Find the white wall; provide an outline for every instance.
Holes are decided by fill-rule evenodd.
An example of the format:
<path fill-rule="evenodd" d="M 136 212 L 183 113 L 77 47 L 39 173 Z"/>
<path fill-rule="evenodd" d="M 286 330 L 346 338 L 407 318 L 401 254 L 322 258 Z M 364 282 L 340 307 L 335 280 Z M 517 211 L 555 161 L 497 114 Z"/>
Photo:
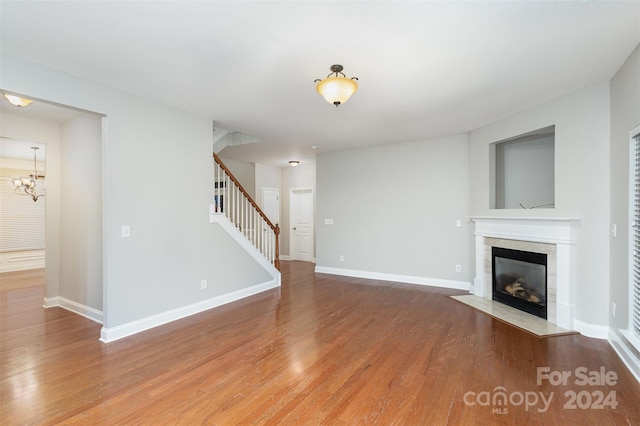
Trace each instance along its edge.
<path fill-rule="evenodd" d="M 102 138 L 102 117 L 86 115 L 76 118 L 61 125 L 61 180 L 60 184 L 61 190 L 60 238 L 59 242 L 60 258 L 60 296 L 85 306 L 101 311 L 103 307 L 102 232 L 102 166 L 101 154 Z"/>
<path fill-rule="evenodd" d="M 615 330 L 626 329 L 629 322 L 629 258 L 629 155 L 630 131 L 640 124 L 640 46 L 638 46 L 613 78 L 611 82 L 611 168 L 610 197 L 611 222 L 617 226 L 617 237 L 611 237 L 611 251 L 610 292 L 611 302 L 616 303 L 616 314 L 610 316 L 611 326 Z"/>
<path fill-rule="evenodd" d="M 256 194 L 254 199 L 259 206 L 263 206 L 262 193 L 263 188 L 274 188 L 280 190 L 281 182 L 281 168 L 258 163 L 255 163 L 255 190 Z"/>
<path fill-rule="evenodd" d="M 316 255 L 318 268 L 335 268 L 429 279 L 470 282 L 469 236 L 470 228 L 467 220 L 469 209 L 469 178 L 468 135 L 460 135 L 432 140 L 398 144 L 318 155 L 316 160 L 317 174 L 317 234 Z M 325 219 L 333 219 L 333 225 L 324 225 Z M 454 265 L 462 265 L 462 272 L 456 272 Z M 461 227 L 456 227 L 456 220 L 461 220 Z M 344 262 L 339 261 L 339 255 L 344 255 Z"/>
<path fill-rule="evenodd" d="M 1 60 L 2 88 L 37 99 L 42 99 L 106 115 L 106 131 L 102 146 L 103 176 L 103 272 L 104 276 L 103 317 L 105 327 L 111 328 L 256 285 L 271 279 L 270 275 L 255 262 L 217 225 L 209 224 L 209 206 L 212 200 L 213 172 L 211 118 L 193 115 L 159 103 L 144 99 L 3 54 Z M 131 225 L 131 238 L 120 238 L 122 225 Z M 206 290 L 200 290 L 201 279 L 208 279 L 209 285 Z M 47 173 L 60 176 L 60 171 L 48 169 Z"/>
<path fill-rule="evenodd" d="M 578 91 L 491 124 L 471 132 L 471 215 L 476 216 L 546 217 L 569 217 L 581 220 L 576 237 L 576 281 L 579 286 L 576 290 L 576 319 L 591 325 L 606 327 L 608 323 L 609 277 L 609 211 L 607 202 L 609 195 L 609 86 L 608 82 Z M 502 140 L 555 124 L 555 209 L 489 209 L 489 185 L 490 167 L 489 144 Z"/>
<path fill-rule="evenodd" d="M 256 169 L 254 164 L 220 157 L 224 164 L 231 172 L 238 181 L 251 197 L 256 201 Z"/>

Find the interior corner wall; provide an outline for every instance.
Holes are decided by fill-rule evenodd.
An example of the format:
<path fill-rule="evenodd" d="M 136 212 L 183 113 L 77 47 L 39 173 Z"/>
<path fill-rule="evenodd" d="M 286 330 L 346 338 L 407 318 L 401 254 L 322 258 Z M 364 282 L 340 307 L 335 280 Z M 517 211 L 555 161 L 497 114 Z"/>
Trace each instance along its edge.
<path fill-rule="evenodd" d="M 120 91 L 2 53 L 0 63 L 3 89 L 27 96 L 106 115 L 106 137 L 102 151 L 103 159 L 103 327 L 110 329 L 132 323 L 260 285 L 272 279 L 271 275 L 216 224 L 210 223 L 209 208 L 212 201 L 213 173 L 211 118 L 197 115 L 163 104 Z M 58 181 L 51 189 L 59 192 L 59 170 L 51 169 L 47 163 L 47 173 L 58 173 Z M 132 236 L 122 239 L 121 230 L 124 225 L 130 226 Z M 202 291 L 200 282 L 206 279 L 209 287 Z M 183 176 L 189 176 L 189 185 L 184 184 Z"/>
<path fill-rule="evenodd" d="M 1 134 L 5 137 L 28 142 L 34 142 L 46 144 L 46 155 L 45 159 L 46 169 L 46 195 L 42 200 L 45 204 L 45 265 L 46 283 L 45 298 L 59 297 L 60 293 L 60 249 L 59 245 L 60 233 L 60 216 L 61 212 L 60 203 L 60 126 L 56 123 L 47 122 L 38 120 L 29 119 L 13 114 L 3 113 Z"/>
<path fill-rule="evenodd" d="M 471 216 L 526 217 L 554 217 L 579 219 L 580 223 L 576 230 L 576 274 L 575 305 L 576 319 L 589 325 L 605 328 L 608 323 L 609 275 L 609 210 L 607 201 L 609 196 L 609 83 L 605 82 L 560 97 L 551 101 L 475 130 L 470 134 L 471 178 Z M 555 124 L 555 209 L 490 209 L 490 144 L 509 138 Z"/>
<path fill-rule="evenodd" d="M 611 289 L 610 293 L 611 301 L 616 304 L 616 313 L 610 312 L 610 324 L 613 329 L 627 329 L 629 322 L 629 287 L 630 283 L 629 268 L 629 241 L 630 231 L 629 204 L 630 160 L 629 156 L 630 144 L 630 132 L 640 124 L 640 44 L 633 52 L 611 80 L 611 164 L 610 201 L 611 223 L 616 225 L 617 231 L 617 237 L 611 237 L 610 276 Z"/>
<path fill-rule="evenodd" d="M 60 244 L 60 295 L 66 299 L 99 311 L 103 311 L 102 226 L 102 162 L 101 158 L 102 140 L 102 118 L 98 116 L 83 115 L 62 124 L 61 129 L 61 187 Z"/>
<path fill-rule="evenodd" d="M 255 163 L 255 190 L 256 194 L 254 199 L 259 206 L 263 206 L 262 193 L 263 188 L 276 188 L 281 192 L 281 168 L 258 163 Z M 283 214 L 281 210 L 279 214 Z"/>
<path fill-rule="evenodd" d="M 316 159 L 317 177 L 317 238 L 316 251 L 317 267 L 361 271 L 369 273 L 400 275 L 428 280 L 443 280 L 469 283 L 471 274 L 469 254 L 469 163 L 468 134 L 429 140 L 395 144 L 318 155 Z M 456 265 L 461 265 L 461 272 L 456 272 Z M 327 219 L 332 220 L 333 224 L 326 224 Z M 461 226 L 455 226 L 458 219 Z"/>

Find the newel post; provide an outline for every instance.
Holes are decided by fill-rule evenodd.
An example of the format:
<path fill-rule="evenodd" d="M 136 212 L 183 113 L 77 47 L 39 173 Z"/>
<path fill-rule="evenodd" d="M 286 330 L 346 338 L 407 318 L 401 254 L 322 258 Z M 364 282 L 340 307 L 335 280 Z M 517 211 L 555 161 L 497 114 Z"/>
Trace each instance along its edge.
<path fill-rule="evenodd" d="M 275 254 L 274 265 L 276 269 L 280 270 L 279 249 L 279 235 L 280 231 L 279 224 L 276 224 L 274 229 L 275 235 Z"/>

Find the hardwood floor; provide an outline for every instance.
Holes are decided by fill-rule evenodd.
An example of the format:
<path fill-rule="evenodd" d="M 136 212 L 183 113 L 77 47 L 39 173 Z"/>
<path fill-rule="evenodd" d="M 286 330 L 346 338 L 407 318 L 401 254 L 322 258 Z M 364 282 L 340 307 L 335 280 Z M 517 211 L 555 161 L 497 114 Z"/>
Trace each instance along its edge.
<path fill-rule="evenodd" d="M 575 335 L 543 339 L 530 335 L 446 297 L 458 291 L 315 274 L 311 263 L 282 262 L 283 287 L 106 345 L 98 341 L 100 325 L 59 308 L 42 309 L 44 274 L 42 270 L 1 274 L 1 421 L 2 425 L 41 424 L 139 425 L 180 424 L 242 425 L 248 424 L 337 425 L 365 424 L 424 425 L 519 424 L 640 425 L 640 387 L 606 341 Z M 548 367 L 552 379 L 563 372 L 571 373 L 566 385 L 537 381 L 537 367 Z M 591 372 L 595 382 L 603 368 L 610 383 L 579 385 L 583 375 L 579 367 Z"/>

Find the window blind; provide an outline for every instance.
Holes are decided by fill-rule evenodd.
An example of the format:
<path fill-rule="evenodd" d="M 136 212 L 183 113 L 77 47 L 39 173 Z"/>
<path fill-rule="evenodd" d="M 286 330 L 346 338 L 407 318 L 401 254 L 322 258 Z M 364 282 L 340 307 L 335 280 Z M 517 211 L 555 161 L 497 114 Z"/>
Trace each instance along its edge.
<path fill-rule="evenodd" d="M 632 146 L 634 171 L 632 184 L 632 210 L 631 215 L 632 251 L 632 273 L 630 289 L 631 310 L 630 314 L 630 327 L 635 336 L 640 337 L 640 133 L 633 138 Z"/>
<path fill-rule="evenodd" d="M 14 188 L 9 178 L 4 177 L 0 179 L 0 252 L 27 250 L 44 249 L 45 211 L 45 198 L 39 198 L 37 202 L 33 201 L 31 197 L 18 195 L 14 192 Z"/>

